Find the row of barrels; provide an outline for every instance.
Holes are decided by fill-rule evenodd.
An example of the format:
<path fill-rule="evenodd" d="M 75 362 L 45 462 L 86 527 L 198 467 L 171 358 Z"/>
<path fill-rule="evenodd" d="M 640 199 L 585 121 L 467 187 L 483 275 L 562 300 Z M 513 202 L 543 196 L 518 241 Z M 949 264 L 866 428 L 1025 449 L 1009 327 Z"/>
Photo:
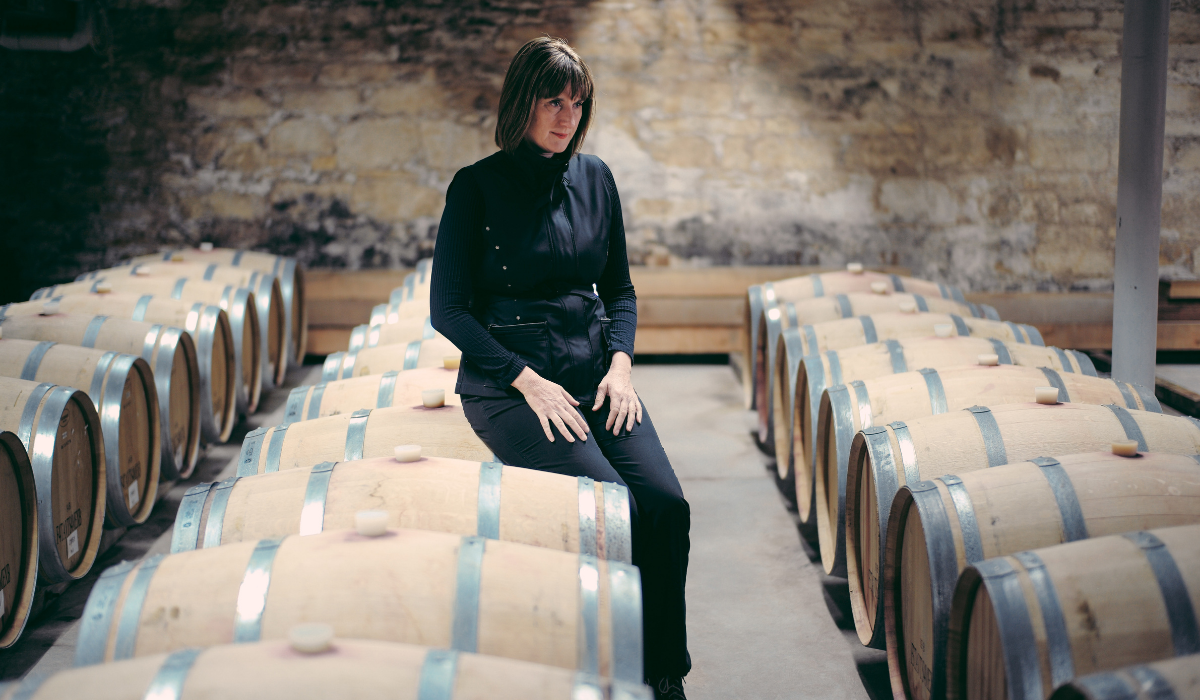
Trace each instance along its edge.
<path fill-rule="evenodd" d="M 253 293 L 246 286 L 224 290 L 224 303 L 210 303 L 210 298 L 189 286 L 178 294 L 123 294 L 107 288 L 86 293 L 36 294 L 37 300 L 0 306 L 0 464 L 0 510 L 8 519 L 0 534 L 0 649 L 18 641 L 34 608 L 35 593 L 43 587 L 70 583 L 88 574 L 97 558 L 106 531 L 145 523 L 164 489 L 160 484 L 191 476 L 204 444 L 227 441 L 237 419 L 239 390 L 256 403 L 260 392 L 258 313 Z M 211 249 L 194 253 L 226 257 L 237 269 L 288 268 L 291 289 L 304 287 L 294 262 L 268 255 Z M 241 381 L 237 358 L 244 349 L 253 381 Z M 253 273 L 278 285 L 277 275 L 259 270 Z M 255 407 L 242 401 L 243 413 Z"/>
<path fill-rule="evenodd" d="M 1047 698 L 1058 689 L 1075 697 L 1137 697 L 1102 694 L 1086 675 L 1200 652 L 1200 641 L 1184 643 L 1178 628 L 1198 629 L 1185 574 L 1200 561 L 1181 545 L 1200 536 L 1200 421 L 1164 414 L 1151 389 L 1099 376 L 1086 354 L 1045 346 L 1036 328 L 1006 321 L 944 284 L 868 272 L 856 265 L 842 272 L 785 280 L 749 290 L 748 404 L 756 411 L 755 439 L 774 458 L 775 478 L 807 527 L 815 529 L 823 567 L 829 575 L 846 577 L 854 624 L 862 644 L 887 650 L 892 691 L 897 698 Z M 1174 595 L 1159 584 L 1175 581 Z"/>
<path fill-rule="evenodd" d="M 536 698 L 645 700 L 651 697 L 643 684 L 640 575 L 632 564 L 631 504 L 625 486 L 501 465 L 470 429 L 453 388 L 460 353 L 450 344 L 431 347 L 421 331 L 400 341 L 348 374 L 290 391 L 283 424 L 251 430 L 243 442 L 234 476 L 187 489 L 176 517 L 169 554 L 117 565 L 102 573 L 85 606 L 74 670 L 0 691 L 0 697 L 49 698 L 104 683 L 116 688 L 113 698 L 172 697 L 290 697 L 316 694 L 420 698 Z M 406 369 L 404 354 L 413 341 L 423 344 L 417 355 L 438 358 Z M 427 296 L 402 300 L 428 314 Z"/>

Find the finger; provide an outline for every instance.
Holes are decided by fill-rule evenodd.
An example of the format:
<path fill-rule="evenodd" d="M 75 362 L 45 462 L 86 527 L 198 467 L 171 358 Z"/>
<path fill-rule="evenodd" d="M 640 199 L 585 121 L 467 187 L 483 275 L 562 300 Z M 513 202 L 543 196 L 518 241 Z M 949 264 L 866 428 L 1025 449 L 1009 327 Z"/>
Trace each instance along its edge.
<path fill-rule="evenodd" d="M 597 389 L 596 397 L 592 411 L 598 411 L 602 406 L 607 395 L 608 385 L 608 381 L 607 378 L 601 382 Z"/>
<path fill-rule="evenodd" d="M 643 407 L 642 403 L 640 399 L 636 399 L 636 404 L 637 422 L 639 425 L 642 421 Z"/>
<path fill-rule="evenodd" d="M 551 418 L 552 422 L 561 434 L 571 443 L 575 442 L 574 437 L 564 423 L 562 419 L 558 414 L 554 414 Z"/>
<path fill-rule="evenodd" d="M 547 437 L 550 442 L 554 442 L 554 438 L 549 426 L 548 418 L 543 413 L 537 413 L 537 416 Z"/>
<path fill-rule="evenodd" d="M 586 422 L 578 412 L 573 410 L 568 410 L 567 415 L 571 420 L 570 424 L 572 427 L 583 441 L 587 440 L 588 427 Z"/>
<path fill-rule="evenodd" d="M 617 420 L 618 413 L 620 409 L 621 403 L 619 399 L 614 395 L 610 400 L 610 411 L 606 421 L 605 428 L 606 431 L 611 430 L 614 424 Z"/>
<path fill-rule="evenodd" d="M 635 398 L 629 401 L 630 408 L 626 424 L 626 432 L 628 433 L 632 431 L 635 423 L 635 419 L 637 419 L 640 406 L 640 402 Z"/>
<path fill-rule="evenodd" d="M 571 406 L 580 406 L 579 402 L 568 392 L 560 386 L 559 388 L 562 394 Z"/>
<path fill-rule="evenodd" d="M 628 402 L 624 400 L 614 421 L 613 432 L 614 435 L 619 435 L 622 425 L 625 421 L 625 418 L 629 409 Z"/>

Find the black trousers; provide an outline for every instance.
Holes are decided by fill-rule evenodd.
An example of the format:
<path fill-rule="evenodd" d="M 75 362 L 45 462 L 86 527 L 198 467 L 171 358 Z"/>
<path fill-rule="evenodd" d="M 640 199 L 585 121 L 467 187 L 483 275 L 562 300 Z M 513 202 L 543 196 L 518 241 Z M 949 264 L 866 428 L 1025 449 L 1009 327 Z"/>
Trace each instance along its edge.
<path fill-rule="evenodd" d="M 690 509 L 644 405 L 642 422 L 616 436 L 604 429 L 610 403 L 594 413 L 589 404 L 579 407 L 591 429 L 586 441 L 569 442 L 553 427 L 555 442 L 548 442 L 536 415 L 523 398 L 491 398 L 463 396 L 462 403 L 467 418 L 480 439 L 506 464 L 625 485 L 631 493 L 633 561 L 642 574 L 645 668 L 647 677 L 684 676 L 692 668 L 687 649 L 684 594 L 690 545 Z"/>

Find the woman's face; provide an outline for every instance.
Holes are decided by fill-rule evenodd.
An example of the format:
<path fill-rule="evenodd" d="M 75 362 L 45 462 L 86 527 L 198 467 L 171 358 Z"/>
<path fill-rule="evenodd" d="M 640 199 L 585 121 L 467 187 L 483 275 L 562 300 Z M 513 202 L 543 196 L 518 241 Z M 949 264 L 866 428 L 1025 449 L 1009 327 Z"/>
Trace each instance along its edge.
<path fill-rule="evenodd" d="M 543 152 L 560 153 L 566 150 L 578 127 L 583 112 L 583 102 L 579 97 L 571 95 L 569 85 L 559 96 L 537 100 L 534 107 L 534 119 L 524 137 Z"/>

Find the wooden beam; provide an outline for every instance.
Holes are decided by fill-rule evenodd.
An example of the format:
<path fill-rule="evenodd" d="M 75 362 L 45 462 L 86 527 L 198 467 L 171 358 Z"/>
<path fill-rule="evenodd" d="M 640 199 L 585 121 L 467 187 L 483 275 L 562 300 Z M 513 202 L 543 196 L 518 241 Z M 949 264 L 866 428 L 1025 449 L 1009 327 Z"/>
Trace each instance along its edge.
<path fill-rule="evenodd" d="M 782 266 L 765 265 L 757 266 L 673 267 L 630 266 L 630 275 L 639 298 L 686 298 L 731 297 L 744 298 L 748 287 L 752 285 L 818 273 L 832 272 L 845 269 L 815 266 Z M 880 267 L 870 269 L 891 274 L 908 275 L 911 271 L 902 267 Z"/>
<path fill-rule="evenodd" d="M 386 302 L 392 290 L 402 284 L 405 276 L 414 270 L 408 269 L 387 270 L 305 270 L 306 291 L 310 302 L 319 300 L 366 300 L 376 304 Z"/>
<path fill-rule="evenodd" d="M 1200 299 L 1200 280 L 1175 280 L 1168 283 L 1168 297 L 1172 299 Z"/>
<path fill-rule="evenodd" d="M 715 327 L 698 326 L 690 327 L 638 327 L 635 343 L 635 353 L 656 354 L 720 354 L 741 350 L 745 344 L 741 339 L 742 330 L 723 326 Z"/>

